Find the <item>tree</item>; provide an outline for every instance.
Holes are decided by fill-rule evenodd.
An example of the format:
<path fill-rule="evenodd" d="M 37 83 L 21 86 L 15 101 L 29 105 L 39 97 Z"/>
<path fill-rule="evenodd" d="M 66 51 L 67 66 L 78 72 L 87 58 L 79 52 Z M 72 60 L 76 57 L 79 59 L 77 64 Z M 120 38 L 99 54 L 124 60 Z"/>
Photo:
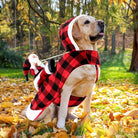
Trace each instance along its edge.
<path fill-rule="evenodd" d="M 42 47 L 42 52 L 47 52 L 51 46 L 50 43 L 50 35 L 49 37 L 50 29 L 50 24 L 60 24 L 60 23 L 53 21 L 49 20 L 49 19 L 46 13 L 49 11 L 49 1 L 47 0 L 40 0 L 39 2 L 36 0 L 27 0 L 28 3 L 30 8 L 39 16 L 42 21 L 42 24 L 40 28 L 41 28 L 40 31 L 41 36 L 43 44 Z"/>
<path fill-rule="evenodd" d="M 129 70 L 131 71 L 138 72 L 138 0 L 134 0 L 136 4 L 135 8 L 133 10 L 131 6 L 131 8 L 133 12 L 134 16 L 133 16 L 134 30 L 133 46 L 132 58 L 130 68 Z"/>
<path fill-rule="evenodd" d="M 138 0 L 125 0 L 123 1 L 118 1 L 122 4 L 125 4 L 125 8 L 127 12 L 125 13 L 127 13 L 126 16 L 123 17 L 119 16 L 122 18 L 120 18 L 123 22 L 124 23 L 128 25 L 129 24 L 133 23 L 134 28 L 133 31 L 134 29 L 133 45 L 132 58 L 130 67 L 129 71 L 138 72 Z M 125 34 L 124 34 L 123 38 L 125 38 Z M 115 2 L 116 2 L 116 0 L 112 0 Z M 130 9 L 131 11 L 128 10 Z M 119 19 L 118 16 L 117 18 Z M 132 19 L 133 16 L 133 21 Z M 125 31 L 123 32 L 125 33 Z"/>

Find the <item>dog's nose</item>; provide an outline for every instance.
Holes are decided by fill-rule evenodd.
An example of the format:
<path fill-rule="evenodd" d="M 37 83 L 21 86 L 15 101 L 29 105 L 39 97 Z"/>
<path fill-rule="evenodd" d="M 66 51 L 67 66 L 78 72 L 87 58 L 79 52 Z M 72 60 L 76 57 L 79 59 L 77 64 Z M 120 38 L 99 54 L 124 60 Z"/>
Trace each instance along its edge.
<path fill-rule="evenodd" d="M 100 20 L 99 19 L 98 24 L 103 31 L 104 29 L 104 21 Z"/>

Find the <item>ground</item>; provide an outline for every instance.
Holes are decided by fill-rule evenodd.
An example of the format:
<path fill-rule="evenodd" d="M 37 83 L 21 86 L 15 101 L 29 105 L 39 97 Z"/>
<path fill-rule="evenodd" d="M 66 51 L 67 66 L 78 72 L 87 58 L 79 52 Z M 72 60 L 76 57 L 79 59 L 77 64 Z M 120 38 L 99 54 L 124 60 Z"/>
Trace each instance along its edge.
<path fill-rule="evenodd" d="M 102 82 L 98 83 L 93 93 L 91 104 L 91 110 L 90 119 L 88 120 L 82 125 L 83 119 L 87 114 L 82 113 L 82 106 L 78 107 L 75 113 L 79 118 L 76 122 L 70 120 L 66 122 L 67 131 L 60 129 L 56 128 L 57 117 L 52 122 L 50 116 L 40 122 L 33 122 L 28 120 L 21 115 L 21 111 L 23 110 L 25 106 L 29 104 L 36 92 L 34 88 L 32 78 L 29 82 L 25 82 L 24 79 L 15 79 L 1 77 L 0 80 L 0 128 L 0 137 L 4 138 L 8 138 L 12 136 L 12 135 L 25 138 L 45 138 L 43 137 L 70 138 L 68 137 L 76 138 L 80 136 L 89 138 L 115 138 L 113 137 L 120 138 L 126 138 L 124 137 L 132 138 L 138 138 L 138 84 L 132 84 L 126 81 L 122 83 L 116 81 L 114 84 L 109 81 L 106 84 Z"/>

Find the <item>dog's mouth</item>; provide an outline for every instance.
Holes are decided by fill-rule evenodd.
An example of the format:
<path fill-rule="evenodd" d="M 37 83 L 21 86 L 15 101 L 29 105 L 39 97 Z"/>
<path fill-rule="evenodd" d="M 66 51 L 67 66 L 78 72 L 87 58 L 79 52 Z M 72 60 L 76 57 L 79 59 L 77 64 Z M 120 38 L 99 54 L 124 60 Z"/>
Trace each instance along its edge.
<path fill-rule="evenodd" d="M 95 36 L 89 36 L 90 40 L 90 41 L 94 42 L 92 41 L 96 41 L 103 38 L 104 32 L 102 31 Z"/>

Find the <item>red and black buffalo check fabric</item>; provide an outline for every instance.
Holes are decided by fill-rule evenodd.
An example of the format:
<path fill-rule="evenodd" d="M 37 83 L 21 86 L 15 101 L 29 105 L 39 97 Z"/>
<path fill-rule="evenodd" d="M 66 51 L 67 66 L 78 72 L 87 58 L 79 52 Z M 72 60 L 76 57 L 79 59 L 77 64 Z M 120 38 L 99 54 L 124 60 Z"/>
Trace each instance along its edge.
<path fill-rule="evenodd" d="M 30 65 L 31 67 L 29 60 L 30 59 L 26 59 L 23 64 L 23 72 L 25 76 L 28 75 L 29 71 L 30 71 Z"/>
<path fill-rule="evenodd" d="M 30 70 L 30 73 L 33 77 L 34 75 L 34 78 L 38 75 L 43 68 L 44 67 L 38 66 L 36 66 L 36 68 L 38 71 L 38 73 L 36 75 L 34 69 L 30 69 L 31 65 L 29 61 L 29 59 L 26 59 L 23 64 L 23 73 L 25 76 L 28 75 L 28 74 Z"/>
<path fill-rule="evenodd" d="M 71 21 L 77 17 L 74 17 L 70 19 L 63 24 L 62 23 L 62 27 L 59 32 L 59 36 L 66 51 L 72 51 L 76 50 L 74 46 L 68 36 L 68 28 Z"/>
<path fill-rule="evenodd" d="M 34 110 L 39 110 L 39 109 L 43 110 L 51 104 L 52 102 L 58 105 L 60 104 L 60 100 L 61 92 L 63 86 L 66 80 L 72 71 L 78 67 L 82 65 L 89 64 L 97 66 L 99 65 L 100 67 L 100 61 L 99 56 L 97 51 L 85 50 L 81 50 L 79 51 L 72 51 L 68 53 L 67 53 L 61 58 L 57 64 L 56 68 L 56 72 L 47 77 L 45 81 L 42 84 L 38 91 L 38 92 L 35 97 L 31 103 L 31 109 Z M 86 97 L 77 97 L 71 96 L 70 99 L 68 107 L 69 106 L 76 106 L 80 104 L 85 98 Z M 98 78 L 98 73 L 97 76 Z"/>

